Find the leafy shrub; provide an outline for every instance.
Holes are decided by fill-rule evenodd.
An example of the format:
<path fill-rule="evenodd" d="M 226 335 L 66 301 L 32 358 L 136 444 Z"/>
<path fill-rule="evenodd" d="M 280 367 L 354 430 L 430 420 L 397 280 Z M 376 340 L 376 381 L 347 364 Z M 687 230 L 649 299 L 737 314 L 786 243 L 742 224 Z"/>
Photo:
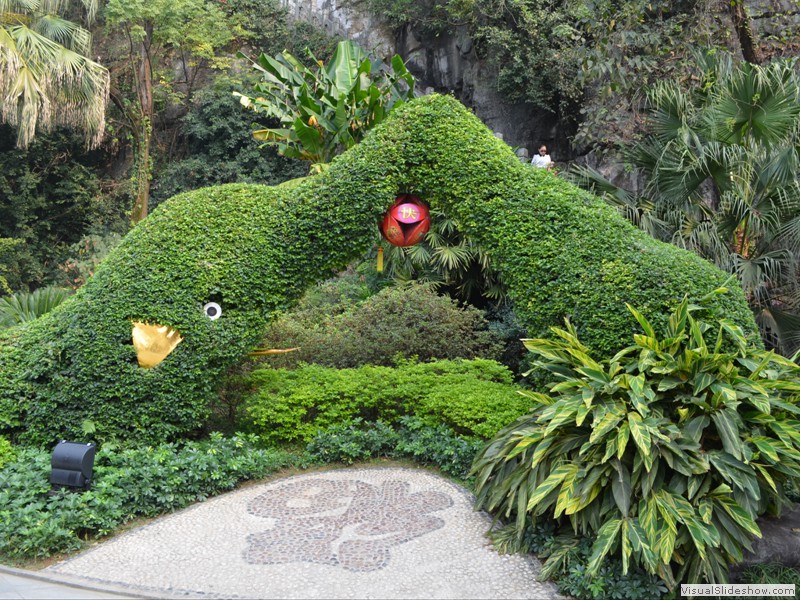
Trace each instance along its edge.
<path fill-rule="evenodd" d="M 388 366 L 394 363 L 398 355 L 405 357 L 415 356 L 421 360 L 468 358 L 497 358 L 500 350 L 499 338 L 487 329 L 487 323 L 481 311 L 470 306 L 462 307 L 448 297 L 440 296 L 425 286 L 416 284 L 386 288 L 347 310 L 342 304 L 323 304 L 318 311 L 304 307 L 300 312 L 290 312 L 269 326 L 263 346 L 276 348 L 299 347 L 299 351 L 271 357 L 268 364 L 278 367 L 295 368 L 302 362 L 341 368 L 352 368 L 367 364 Z"/>
<path fill-rule="evenodd" d="M 539 579 L 552 579 L 556 581 L 560 592 L 581 600 L 657 600 L 668 593 L 667 588 L 659 578 L 633 565 L 624 575 L 621 561 L 605 557 L 595 575 L 590 574 L 587 567 L 591 557 L 592 542 L 588 538 L 576 536 L 572 531 L 562 532 L 554 521 L 543 521 L 534 525 L 528 522 L 521 538 L 514 524 L 496 530 L 490 534 L 497 548 L 504 553 L 516 552 L 535 553 L 541 560 L 556 554 L 560 557 L 558 561 L 551 561 L 539 574 Z"/>
<path fill-rule="evenodd" d="M 192 99 L 193 107 L 182 120 L 187 156 L 178 160 L 170 160 L 158 173 L 154 179 L 151 202 L 152 207 L 179 193 L 207 186 L 234 182 L 249 183 L 275 184 L 307 174 L 307 166 L 298 161 L 292 161 L 278 156 L 276 150 L 260 148 L 261 143 L 252 138 L 252 116 L 242 110 L 232 92 L 241 85 L 226 76 L 218 76 L 210 87 L 196 91 Z M 251 86 L 255 78 L 245 77 L 244 86 Z"/>
<path fill-rule="evenodd" d="M 0 423 L 11 436 L 39 445 L 79 435 L 84 421 L 95 422 L 97 440 L 133 438 L 152 442 L 176 438 L 203 425 L 222 374 L 258 343 L 267 321 L 293 305 L 313 282 L 324 281 L 375 246 L 377 221 L 399 192 L 416 192 L 435 209 L 449 213 L 470 239 L 486 251 L 501 274 L 522 326 L 533 336 L 542 335 L 569 314 L 589 348 L 607 355 L 624 342 L 633 323 L 618 307 L 630 299 L 660 326 L 679 295 L 715 287 L 726 275 L 693 254 L 657 242 L 628 223 L 610 207 L 568 183 L 522 164 L 509 148 L 453 98 L 428 95 L 397 108 L 359 144 L 335 159 L 326 171 L 291 188 L 234 184 L 187 192 L 162 204 L 124 238 L 75 296 L 29 326 L 0 352 Z M 184 341 L 154 369 L 138 369 L 131 339 L 131 320 L 173 327 Z M 749 331 L 757 329 L 740 289 L 711 306 L 713 318 L 729 317 Z M 204 316 L 203 305 L 211 300 L 222 305 L 222 317 L 213 321 Z"/>
<path fill-rule="evenodd" d="M 263 369 L 252 372 L 249 381 L 255 391 L 246 398 L 246 422 L 243 426 L 274 442 L 293 440 L 309 441 L 318 429 L 360 418 L 370 421 L 394 422 L 401 416 L 410 414 L 420 416 L 430 423 L 443 423 L 462 434 L 489 437 L 511 420 L 529 411 L 531 400 L 519 394 L 511 382 L 512 375 L 508 369 L 493 361 L 477 359 L 426 363 L 402 362 L 395 368 L 366 365 L 357 369 L 332 369 L 315 365 L 305 365 L 293 371 L 281 369 Z"/>
<path fill-rule="evenodd" d="M 187 443 L 181 446 L 171 444 L 131 449 L 116 449 L 108 444 L 98 451 L 95 463 L 93 487 L 85 492 L 61 492 L 50 496 L 50 452 L 29 448 L 20 451 L 18 457 L 0 472 L 0 557 L 15 559 L 40 558 L 80 548 L 88 538 L 105 535 L 134 517 L 149 517 L 180 508 L 233 488 L 239 481 L 263 477 L 275 470 L 298 463 L 297 458 L 282 451 L 257 448 L 254 438 L 213 436 L 209 441 Z"/>
<path fill-rule="evenodd" d="M 124 193 L 116 194 L 104 191 L 96 165 L 109 159 L 99 152 L 87 152 L 83 136 L 63 130 L 38 133 L 26 150 L 15 147 L 15 136 L 9 125 L 0 125 L 0 238 L 15 238 L 18 243 L 4 252 L 2 274 L 14 291 L 24 291 L 52 283 L 60 284 L 56 267 L 63 259 L 67 248 L 89 232 L 88 224 L 98 231 L 124 231 L 128 228 L 125 216 L 129 200 Z"/>
<path fill-rule="evenodd" d="M 2 470 L 7 463 L 13 460 L 16 455 L 14 449 L 9 441 L 4 437 L 0 435 L 0 470 Z"/>
<path fill-rule="evenodd" d="M 559 340 L 530 339 L 525 344 L 537 357 L 536 363 L 556 377 L 550 395 L 528 393 L 538 403 L 534 411 L 500 432 L 476 460 L 478 505 L 515 519 L 520 536 L 528 518 L 568 521 L 577 533 L 596 538 L 587 568 L 588 575 L 596 575 L 606 555 L 620 559 L 624 574 L 633 563 L 662 578 L 671 589 L 679 582 L 725 582 L 728 565 L 742 560 L 742 549 L 750 549 L 752 537 L 761 535 L 754 519 L 766 511 L 777 512 L 788 503 L 782 483 L 800 479 L 800 409 L 795 405 L 800 367 L 775 354 L 748 347 L 740 327 L 722 319 L 716 329 L 690 315 L 696 308 L 684 300 L 671 314 L 663 336 L 657 336 L 653 326 L 635 310 L 631 309 L 645 333 L 634 335 L 634 344 L 607 361 L 594 361 L 568 321 L 566 329 L 553 329 Z M 544 569 L 555 570 L 564 557 L 553 553 Z M 724 351 L 724 337 L 730 339 L 732 350 Z"/>
<path fill-rule="evenodd" d="M 461 437 L 444 425 L 431 426 L 415 416 L 400 417 L 398 430 L 382 422 L 365 423 L 359 419 L 347 424 L 335 425 L 317 432 L 306 448 L 311 458 L 325 462 L 339 462 L 350 464 L 356 461 L 382 456 L 398 458 L 402 457 L 411 458 L 418 462 L 436 466 L 449 475 L 462 479 L 466 478 L 476 453 L 483 444 L 481 440 Z"/>
<path fill-rule="evenodd" d="M 469 438 L 458 435 L 445 425 L 432 426 L 418 418 L 410 416 L 399 419 L 402 426 L 399 434 L 400 440 L 395 449 L 399 455 L 409 457 L 424 464 L 433 464 L 449 475 L 463 479 L 468 477 L 471 465 L 478 451 L 484 444 L 483 440 Z"/>
<path fill-rule="evenodd" d="M 306 449 L 310 457 L 325 463 L 332 462 L 349 464 L 375 457 L 386 456 L 393 456 L 395 447 L 398 441 L 398 435 L 390 425 L 379 421 L 372 423 L 364 424 L 363 419 L 356 419 L 349 423 L 331 426 L 323 430 L 318 431 L 307 445 Z"/>

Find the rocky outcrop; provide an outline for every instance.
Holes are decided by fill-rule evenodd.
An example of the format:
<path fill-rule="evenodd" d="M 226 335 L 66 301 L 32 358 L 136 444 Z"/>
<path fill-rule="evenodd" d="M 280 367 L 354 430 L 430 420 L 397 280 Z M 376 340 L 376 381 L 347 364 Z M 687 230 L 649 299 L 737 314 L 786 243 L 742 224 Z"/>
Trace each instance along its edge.
<path fill-rule="evenodd" d="M 408 25 L 399 31 L 391 31 L 377 18 L 360 9 L 358 3 L 338 0 L 281 0 L 291 18 L 308 20 L 315 23 L 330 34 L 349 38 L 386 60 L 394 54 L 400 54 L 417 79 L 420 91 L 450 93 L 474 111 L 476 115 L 511 146 L 528 150 L 542 143 L 548 144 L 555 158 L 567 157 L 569 145 L 554 115 L 546 111 L 538 111 L 523 103 L 509 103 L 494 89 L 494 70 L 476 55 L 472 40 L 464 27 L 456 28 L 451 33 L 425 37 Z"/>
<path fill-rule="evenodd" d="M 313 21 L 330 34 L 350 38 L 384 59 L 396 53 L 401 55 L 418 81 L 420 89 L 452 94 L 475 112 L 477 116 L 510 145 L 531 152 L 542 143 L 547 144 L 554 159 L 560 162 L 577 158 L 569 143 L 569 133 L 553 113 L 535 108 L 528 104 L 507 102 L 495 89 L 494 81 L 495 69 L 478 57 L 466 28 L 455 28 L 449 33 L 425 36 L 409 25 L 396 32 L 389 30 L 378 17 L 368 14 L 357 0 L 280 0 L 292 18 Z M 796 54 L 800 50 L 785 40 L 800 40 L 800 0 L 745 0 L 753 31 L 767 57 L 775 55 Z M 600 164 L 600 171 L 616 167 Z M 619 173 L 622 180 L 628 176 L 623 173 Z M 593 157 L 585 157 L 590 164 Z M 627 181 L 635 186 L 637 182 Z"/>

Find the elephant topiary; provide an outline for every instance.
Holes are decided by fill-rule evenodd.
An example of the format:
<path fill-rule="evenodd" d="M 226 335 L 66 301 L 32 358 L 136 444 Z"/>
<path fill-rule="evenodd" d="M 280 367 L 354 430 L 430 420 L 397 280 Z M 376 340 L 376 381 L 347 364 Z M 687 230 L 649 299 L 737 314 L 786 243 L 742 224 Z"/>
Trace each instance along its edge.
<path fill-rule="evenodd" d="M 81 435 L 82 427 L 91 422 L 95 439 L 128 438 L 151 442 L 177 438 L 201 426 L 221 375 L 257 344 L 264 326 L 277 312 L 290 308 L 311 284 L 326 279 L 376 243 L 380 218 L 399 193 L 412 193 L 455 218 L 463 232 L 485 248 L 506 285 L 519 317 L 531 336 L 542 336 L 569 315 L 589 348 L 609 355 L 627 343 L 636 324 L 623 303 L 630 302 L 656 324 L 684 294 L 697 298 L 722 285 L 726 275 L 695 255 L 650 239 L 602 202 L 548 172 L 521 163 L 512 151 L 463 106 L 450 97 L 435 95 L 414 100 L 396 110 L 360 144 L 335 159 L 327 171 L 291 186 L 224 185 L 181 194 L 165 202 L 131 231 L 76 294 L 51 313 L 31 323 L 8 331 L 0 342 L 0 431 L 24 442 L 40 444 Z M 135 322 L 159 330 L 178 344 L 152 368 L 142 368 L 131 338 Z M 757 330 L 740 288 L 712 300 L 711 317 L 728 317 L 752 332 Z"/>

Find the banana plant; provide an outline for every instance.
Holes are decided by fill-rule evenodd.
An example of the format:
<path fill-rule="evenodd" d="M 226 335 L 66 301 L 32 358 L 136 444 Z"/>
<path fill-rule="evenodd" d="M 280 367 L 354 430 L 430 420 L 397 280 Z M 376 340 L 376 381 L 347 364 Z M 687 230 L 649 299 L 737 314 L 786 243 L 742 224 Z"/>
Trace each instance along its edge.
<path fill-rule="evenodd" d="M 253 134 L 256 139 L 278 147 L 279 153 L 287 157 L 310 161 L 319 170 L 319 165 L 328 163 L 338 154 L 358 143 L 370 128 L 381 122 L 392 109 L 414 96 L 414 79 L 399 56 L 395 55 L 391 61 L 391 69 L 387 69 L 381 62 L 373 62 L 364 50 L 351 41 L 342 41 L 338 46 L 327 66 L 307 50 L 312 66 L 308 67 L 286 50 L 272 57 L 262 54 L 257 61 L 251 61 L 254 68 L 261 73 L 262 81 L 255 86 L 256 97 L 236 93 L 243 106 L 267 117 L 278 120 L 283 127 L 257 129 Z"/>
<path fill-rule="evenodd" d="M 671 590 L 680 582 L 725 582 L 729 566 L 743 559 L 743 553 L 761 533 L 755 519 L 766 512 L 776 513 L 790 505 L 784 486 L 797 487 L 800 477 L 799 367 L 787 358 L 749 346 L 740 328 L 726 319 L 713 325 L 693 316 L 701 308 L 684 299 L 671 315 L 666 329 L 659 333 L 634 307 L 628 307 L 643 330 L 633 335 L 634 343 L 606 361 L 594 360 L 568 320 L 565 328 L 553 328 L 556 339 L 529 339 L 523 343 L 536 356 L 535 365 L 552 375 L 550 394 L 527 392 L 538 407 L 501 432 L 479 453 L 473 466 L 479 507 L 513 520 L 519 540 L 532 522 L 557 522 L 562 535 L 582 535 L 594 540 L 588 571 L 596 574 L 606 556 L 620 559 L 625 573 L 633 563 L 660 577 Z M 570 544 L 550 554 L 542 573 L 545 578 L 563 570 Z"/>

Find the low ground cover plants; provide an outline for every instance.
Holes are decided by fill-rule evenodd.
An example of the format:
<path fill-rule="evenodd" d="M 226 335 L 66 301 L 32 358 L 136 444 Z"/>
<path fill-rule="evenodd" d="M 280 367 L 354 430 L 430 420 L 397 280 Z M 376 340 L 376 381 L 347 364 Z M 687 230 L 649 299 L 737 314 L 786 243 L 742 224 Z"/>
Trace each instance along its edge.
<path fill-rule="evenodd" d="M 310 457 L 321 462 L 332 462 L 348 464 L 376 457 L 409 458 L 423 464 L 435 466 L 450 476 L 463 480 L 467 478 L 475 455 L 485 441 L 479 439 L 460 436 L 444 425 L 429 425 L 417 417 L 408 416 L 400 418 L 397 426 L 393 427 L 380 421 L 371 423 L 358 419 L 350 423 L 337 425 L 318 431 L 306 447 Z"/>
<path fill-rule="evenodd" d="M 624 575 L 635 565 L 662 579 L 671 590 L 680 582 L 725 582 L 729 566 L 741 560 L 743 552 L 760 533 L 755 519 L 766 512 L 776 513 L 790 504 L 783 486 L 795 487 L 800 477 L 799 368 L 789 360 L 749 345 L 740 328 L 724 318 L 713 325 L 693 316 L 701 309 L 685 300 L 670 315 L 665 329 L 658 335 L 648 320 L 631 308 L 644 333 L 634 335 L 634 343 L 608 360 L 595 361 L 569 321 L 564 329 L 554 328 L 555 340 L 531 339 L 525 344 L 536 356 L 537 366 L 550 372 L 554 380 L 549 394 L 529 393 L 536 403 L 535 410 L 503 430 L 479 453 L 474 470 L 479 506 L 512 520 L 519 540 L 532 522 L 553 521 L 559 525 L 559 545 L 547 557 L 544 576 L 562 571 L 581 535 L 593 540 L 586 574 L 596 577 L 606 556 L 620 561 Z"/>
<path fill-rule="evenodd" d="M 274 448 L 262 448 L 254 436 L 236 436 L 228 438 L 213 433 L 209 440 L 116 449 L 110 442 L 99 449 L 95 461 L 92 489 L 82 492 L 62 491 L 50 495 L 50 451 L 24 447 L 0 472 L 0 559 L 14 561 L 43 558 L 80 549 L 87 541 L 110 533 L 122 525 L 138 517 L 152 517 L 187 506 L 233 488 L 241 481 L 265 477 L 279 469 L 308 464 L 305 457 Z"/>

